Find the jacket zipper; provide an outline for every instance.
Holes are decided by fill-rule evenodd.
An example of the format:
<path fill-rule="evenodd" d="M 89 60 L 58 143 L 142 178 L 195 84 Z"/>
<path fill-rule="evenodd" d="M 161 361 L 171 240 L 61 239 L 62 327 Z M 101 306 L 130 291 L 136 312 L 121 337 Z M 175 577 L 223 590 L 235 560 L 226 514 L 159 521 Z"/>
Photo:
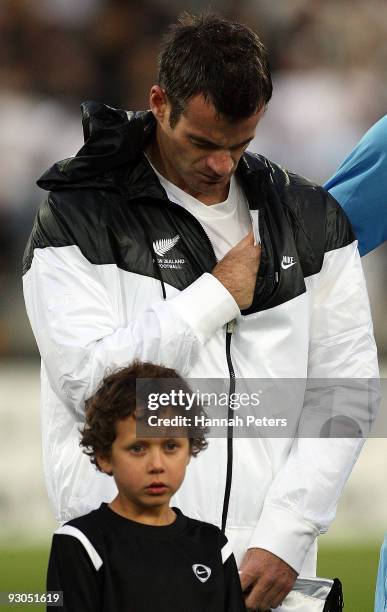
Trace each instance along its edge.
<path fill-rule="evenodd" d="M 235 319 L 227 323 L 226 330 L 226 356 L 229 374 L 229 393 L 228 412 L 227 416 L 228 420 L 227 435 L 227 457 L 226 480 L 223 505 L 221 527 L 223 534 L 225 531 L 228 512 L 232 480 L 233 454 L 233 427 L 231 421 L 233 415 L 230 398 L 235 392 L 236 385 L 234 369 L 231 356 L 231 339 L 236 327 L 236 321 Z M 175 203 L 170 202 L 171 205 L 190 216 L 201 230 L 211 248 L 215 261 L 218 261 L 213 248 L 212 244 L 208 235 L 201 223 L 188 211 Z"/>
<path fill-rule="evenodd" d="M 221 527 L 223 534 L 225 531 L 228 512 L 231 489 L 232 479 L 233 453 L 233 427 L 231 421 L 233 415 L 230 398 L 235 391 L 236 385 L 234 369 L 231 356 L 231 339 L 236 327 L 236 321 L 235 319 L 227 323 L 226 330 L 226 356 L 229 374 L 229 397 L 228 408 L 227 447 L 227 457 L 226 480 L 223 505 Z M 169 201 L 170 205 L 175 208 L 192 218 L 202 232 L 211 248 L 215 262 L 218 261 L 210 239 L 201 223 L 188 211 L 182 207 L 174 203 Z"/>
<path fill-rule="evenodd" d="M 273 277 L 274 285 L 274 289 L 279 282 L 279 263 L 277 251 L 273 242 L 273 236 L 272 227 L 269 214 L 265 215 L 266 224 L 268 232 L 268 241 L 270 244 L 271 256 L 273 257 L 274 269 Z"/>
<path fill-rule="evenodd" d="M 226 480 L 222 513 L 221 528 L 224 533 L 225 531 L 228 512 L 232 480 L 233 454 L 233 425 L 231 424 L 233 415 L 230 398 L 235 392 L 236 385 L 235 374 L 231 356 L 231 339 L 236 327 L 236 321 L 235 319 L 227 323 L 226 330 L 226 356 L 229 374 L 229 393 L 228 412 L 227 416 L 228 420 L 227 435 L 227 457 Z M 201 224 L 190 212 L 175 203 L 169 202 L 172 206 L 177 208 L 190 216 L 197 224 L 206 238 L 211 248 L 215 261 L 218 262 L 212 244 L 204 228 Z"/>
<path fill-rule="evenodd" d="M 230 498 L 232 479 L 233 455 L 233 427 L 232 422 L 233 412 L 231 408 L 231 403 L 230 398 L 235 392 L 236 385 L 235 374 L 231 356 L 231 339 L 236 327 L 236 322 L 235 319 L 226 324 L 226 357 L 228 366 L 230 383 L 229 384 L 228 418 L 227 437 L 227 460 L 226 481 L 223 505 L 221 527 L 223 533 L 225 532 Z"/>
<path fill-rule="evenodd" d="M 223 505 L 221 527 L 222 531 L 225 532 L 230 498 L 232 479 L 233 453 L 233 424 L 230 424 L 233 417 L 233 413 L 231 406 L 230 398 L 235 391 L 236 386 L 235 373 L 231 356 L 231 339 L 236 327 L 236 321 L 235 319 L 227 323 L 226 330 L 226 356 L 229 374 L 229 397 L 228 408 L 227 447 L 227 457 L 226 480 Z M 216 256 L 211 242 L 204 228 L 198 220 L 188 211 L 182 207 L 168 200 L 170 206 L 178 210 L 180 214 L 188 215 L 199 228 L 206 239 L 211 249 L 215 262 L 219 262 Z"/>

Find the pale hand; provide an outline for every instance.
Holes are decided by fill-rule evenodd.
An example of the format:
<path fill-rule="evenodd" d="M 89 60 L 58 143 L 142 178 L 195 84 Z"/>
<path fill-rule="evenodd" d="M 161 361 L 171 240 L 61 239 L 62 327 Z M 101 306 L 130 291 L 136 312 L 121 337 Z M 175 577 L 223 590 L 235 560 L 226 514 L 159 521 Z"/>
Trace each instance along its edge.
<path fill-rule="evenodd" d="M 272 553 L 266 550 L 258 548 L 252 548 L 247 551 L 243 559 L 240 569 L 240 575 L 242 590 L 245 595 L 245 601 L 247 609 L 265 611 L 279 606 L 292 588 L 297 577 L 297 572 L 281 559 Z"/>
<path fill-rule="evenodd" d="M 213 268 L 212 273 L 224 286 L 228 290 L 235 300 L 241 310 L 248 308 L 252 304 L 257 274 L 259 268 L 261 253 L 261 249 L 260 245 L 255 245 L 252 231 L 228 252 L 222 260 Z"/>

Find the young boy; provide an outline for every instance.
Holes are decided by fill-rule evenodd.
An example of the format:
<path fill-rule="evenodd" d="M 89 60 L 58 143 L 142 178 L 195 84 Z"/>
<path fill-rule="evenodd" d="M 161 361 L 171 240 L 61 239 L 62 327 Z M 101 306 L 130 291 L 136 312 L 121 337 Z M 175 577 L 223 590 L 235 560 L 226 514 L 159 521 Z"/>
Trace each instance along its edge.
<path fill-rule="evenodd" d="M 182 391 L 190 393 L 189 387 L 173 370 L 146 363 L 136 363 L 107 376 L 97 391 L 86 403 L 86 423 L 82 433 L 81 445 L 99 470 L 113 476 L 119 491 L 115 499 L 84 516 L 72 520 L 57 530 L 53 538 L 48 570 L 47 590 L 63 590 L 65 612 L 244 612 L 245 608 L 236 564 L 226 538 L 218 528 L 213 525 L 188 518 L 176 508 L 170 508 L 169 501 L 182 483 L 188 462 L 207 446 L 203 430 L 181 429 L 170 434 L 166 428 L 160 433 L 149 433 L 146 391 L 168 393 Z M 189 416 L 193 423 L 196 415 L 204 414 L 199 406 L 186 411 L 184 406 L 169 405 L 157 410 L 157 417 Z M 140 379 L 153 379 L 141 385 L 135 383 Z M 138 438 L 139 430 L 147 434 Z"/>

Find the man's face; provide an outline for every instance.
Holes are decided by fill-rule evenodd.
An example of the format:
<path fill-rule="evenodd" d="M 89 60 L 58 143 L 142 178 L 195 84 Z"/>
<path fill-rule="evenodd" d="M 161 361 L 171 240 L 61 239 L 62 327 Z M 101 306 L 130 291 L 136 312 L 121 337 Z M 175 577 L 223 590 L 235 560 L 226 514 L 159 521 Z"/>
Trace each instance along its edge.
<path fill-rule="evenodd" d="M 257 124 L 265 109 L 260 110 L 246 119 L 234 120 L 230 121 L 218 115 L 213 105 L 205 100 L 203 95 L 196 95 L 189 100 L 176 125 L 172 128 L 170 124 L 171 106 L 164 93 L 164 102 L 157 101 L 152 107 L 152 91 L 151 94 L 151 106 L 158 122 L 157 140 L 163 168 L 167 178 L 189 194 L 209 204 L 218 202 L 227 197 L 229 180 L 234 172 L 243 153 L 254 136 Z"/>
<path fill-rule="evenodd" d="M 136 438 L 136 419 L 131 415 L 116 424 L 116 437 L 112 445 L 110 458 L 98 458 L 98 462 L 102 470 L 113 474 L 120 495 L 124 500 L 125 507 L 131 509 L 134 514 L 147 509 L 163 506 L 168 507 L 170 499 L 180 486 L 184 478 L 186 468 L 190 458 L 189 441 L 187 437 L 177 438 Z"/>

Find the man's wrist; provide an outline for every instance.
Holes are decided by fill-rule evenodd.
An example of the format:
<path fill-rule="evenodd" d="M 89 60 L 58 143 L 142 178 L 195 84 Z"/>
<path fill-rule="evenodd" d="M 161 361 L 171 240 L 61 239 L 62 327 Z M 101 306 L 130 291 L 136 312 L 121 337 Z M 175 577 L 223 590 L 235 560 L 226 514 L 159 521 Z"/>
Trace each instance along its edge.
<path fill-rule="evenodd" d="M 277 506 L 265 505 L 257 526 L 251 538 L 249 545 L 249 549 L 256 548 L 262 548 L 272 553 L 284 561 L 299 574 L 301 571 L 306 556 L 315 539 L 319 534 L 318 528 L 312 523 L 307 521 L 302 517 L 283 508 Z"/>
<path fill-rule="evenodd" d="M 177 311 L 182 319 L 186 321 L 198 338 L 200 342 L 204 343 L 221 327 L 238 316 L 240 314 L 240 310 L 235 300 L 229 292 L 216 277 L 209 273 L 205 273 L 188 287 L 168 301 L 173 308 Z"/>

